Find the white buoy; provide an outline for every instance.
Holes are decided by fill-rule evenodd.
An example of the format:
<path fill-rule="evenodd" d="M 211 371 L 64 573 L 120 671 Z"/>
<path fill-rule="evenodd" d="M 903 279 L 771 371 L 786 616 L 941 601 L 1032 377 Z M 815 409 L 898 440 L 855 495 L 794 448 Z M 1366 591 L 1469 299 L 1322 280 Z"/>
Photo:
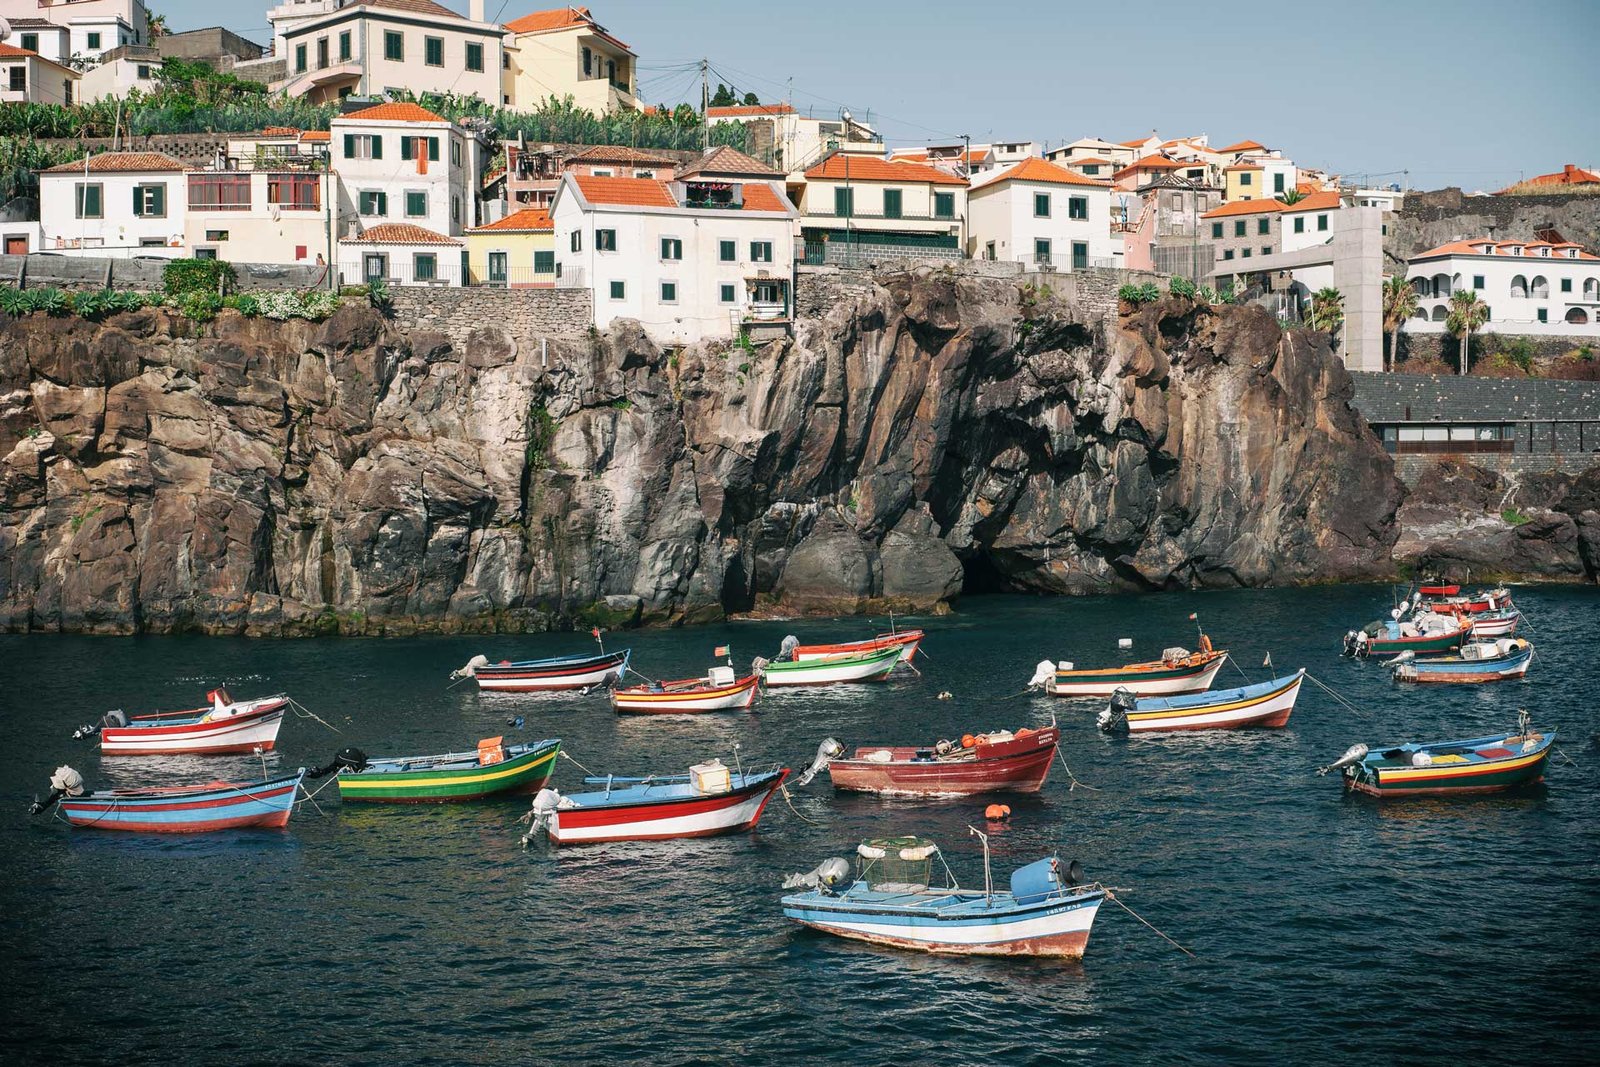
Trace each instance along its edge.
<path fill-rule="evenodd" d="M 1118 638 L 1118 649 L 1130 649 L 1134 643 L 1131 638 Z"/>

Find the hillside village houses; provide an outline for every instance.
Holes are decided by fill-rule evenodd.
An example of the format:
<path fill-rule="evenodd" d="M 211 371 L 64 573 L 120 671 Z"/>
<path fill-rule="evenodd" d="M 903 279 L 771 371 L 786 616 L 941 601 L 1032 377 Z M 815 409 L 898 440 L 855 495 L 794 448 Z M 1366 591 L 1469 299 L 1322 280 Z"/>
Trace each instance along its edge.
<path fill-rule="evenodd" d="M 4 37 L 4 43 L 36 52 L 48 58 L 65 64 L 77 57 L 92 61 L 115 47 L 149 44 L 149 15 L 143 0 L 0 0 L 0 19 L 4 20 L 9 30 Z"/>
<path fill-rule="evenodd" d="M 803 115 L 787 102 L 749 105 L 709 106 L 705 113 L 708 124 L 740 123 L 750 128 L 752 144 L 770 144 L 773 165 L 786 173 L 792 182 L 803 181 L 803 172 L 832 152 L 841 150 L 883 153 L 883 138 L 869 125 L 843 108 L 837 115 L 821 118 Z"/>
<path fill-rule="evenodd" d="M 524 208 L 493 222 L 469 229 L 465 234 L 470 284 L 510 288 L 551 288 L 556 284 L 554 224 L 545 208 Z"/>
<path fill-rule="evenodd" d="M 854 262 L 861 254 L 877 258 L 962 258 L 967 242 L 967 181 L 939 168 L 839 150 L 805 173 L 799 202 L 806 263 Z"/>
<path fill-rule="evenodd" d="M 1118 252 L 1110 231 L 1110 184 L 1090 179 L 1032 156 L 978 180 L 969 191 L 970 231 L 968 254 L 973 258 L 1014 261 L 1042 268 L 1061 266 L 1081 271 L 1092 266 L 1113 266 Z"/>
<path fill-rule="evenodd" d="M 172 156 L 151 152 L 115 152 L 98 154 L 50 168 L 40 173 L 40 238 L 35 249 L 124 259 L 136 254 L 183 255 L 186 185 L 184 164 Z"/>
<path fill-rule="evenodd" d="M 31 51 L 8 44 L 0 44 L 0 103 L 25 103 L 70 104 L 78 98 L 75 86 L 80 77 L 79 72 Z"/>
<path fill-rule="evenodd" d="M 641 107 L 637 95 L 637 58 L 630 48 L 597 23 L 586 7 L 567 7 L 528 14 L 507 22 L 502 95 L 506 105 L 531 108 L 546 100 L 571 97 L 576 106 L 598 114 L 637 110 Z M 474 17 L 481 19 L 482 0 L 475 0 Z"/>

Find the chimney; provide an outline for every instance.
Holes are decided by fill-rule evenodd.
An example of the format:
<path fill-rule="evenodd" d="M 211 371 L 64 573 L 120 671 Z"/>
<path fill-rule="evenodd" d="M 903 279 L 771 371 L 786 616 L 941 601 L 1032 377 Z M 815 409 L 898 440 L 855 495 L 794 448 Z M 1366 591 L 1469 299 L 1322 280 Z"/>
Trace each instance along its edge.
<path fill-rule="evenodd" d="M 1564 164 L 1563 172 L 1566 177 L 1570 178 L 1576 169 L 1575 164 Z"/>
<path fill-rule="evenodd" d="M 484 0 L 471 0 L 469 7 L 469 14 L 471 21 L 481 23 L 485 21 L 485 7 Z"/>

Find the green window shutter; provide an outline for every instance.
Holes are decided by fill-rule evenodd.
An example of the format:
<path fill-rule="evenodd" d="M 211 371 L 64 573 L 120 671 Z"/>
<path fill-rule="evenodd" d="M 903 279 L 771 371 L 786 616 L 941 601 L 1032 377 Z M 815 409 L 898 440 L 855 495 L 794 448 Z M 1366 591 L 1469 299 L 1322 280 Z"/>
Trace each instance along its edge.
<path fill-rule="evenodd" d="M 349 61 L 352 57 L 352 40 L 350 31 L 347 31 L 340 34 L 339 39 L 339 57 L 341 61 Z"/>
<path fill-rule="evenodd" d="M 954 218 L 954 211 L 955 197 L 953 193 L 943 192 L 936 192 L 934 196 L 935 216 L 939 218 Z"/>
<path fill-rule="evenodd" d="M 1270 220 L 1266 218 L 1258 219 L 1258 234 L 1264 235 L 1270 233 Z"/>
<path fill-rule="evenodd" d="M 736 242 L 731 240 L 721 240 L 719 247 L 719 260 L 722 262 L 734 262 L 736 259 Z"/>
<path fill-rule="evenodd" d="M 722 303 L 734 303 L 736 299 L 735 285 L 723 282 L 719 289 L 719 298 Z"/>
<path fill-rule="evenodd" d="M 1247 232 L 1247 224 L 1243 219 L 1235 221 L 1234 236 L 1245 236 Z"/>
<path fill-rule="evenodd" d="M 384 37 L 385 59 L 393 61 L 403 61 L 404 55 L 403 37 L 401 33 L 393 31 L 385 31 Z"/>
<path fill-rule="evenodd" d="M 443 39 L 434 37 L 425 37 L 425 64 L 435 66 L 442 66 L 444 62 L 443 53 Z"/>
<path fill-rule="evenodd" d="M 669 282 L 662 282 L 660 288 L 662 302 L 674 302 L 677 298 L 677 288 L 675 283 Z"/>
<path fill-rule="evenodd" d="M 402 136 L 400 140 L 402 160 L 412 160 L 414 153 L 414 141 L 412 137 L 408 136 Z"/>
<path fill-rule="evenodd" d="M 87 204 L 90 217 L 101 217 L 103 213 L 102 195 L 103 191 L 102 186 L 98 184 L 94 184 L 87 187 Z"/>
<path fill-rule="evenodd" d="M 611 281 L 609 290 L 611 299 L 620 300 L 625 298 L 625 283 L 622 281 Z"/>
<path fill-rule="evenodd" d="M 1088 201 L 1086 197 L 1072 197 L 1069 201 L 1069 218 L 1076 220 L 1086 220 L 1088 216 Z"/>
<path fill-rule="evenodd" d="M 1046 193 L 1035 193 L 1034 198 L 1034 213 L 1036 217 L 1049 217 L 1050 213 L 1050 196 Z"/>
<path fill-rule="evenodd" d="M 165 185 L 152 186 L 151 209 L 152 214 L 158 217 L 164 217 L 166 213 L 165 197 L 166 193 Z"/>
<path fill-rule="evenodd" d="M 1215 239 L 1221 239 L 1223 236 L 1223 223 L 1217 222 L 1212 224 L 1212 237 Z"/>
<path fill-rule="evenodd" d="M 406 215 L 412 217 L 419 217 L 427 214 L 426 192 L 412 192 L 408 191 L 405 195 L 406 203 Z"/>
<path fill-rule="evenodd" d="M 903 194 L 901 190 L 895 189 L 886 189 L 883 194 L 884 218 L 901 218 L 903 213 Z"/>
<path fill-rule="evenodd" d="M 1326 231 L 1328 228 L 1328 215 L 1318 215 L 1317 228 L 1320 231 Z"/>
<path fill-rule="evenodd" d="M 383 158 L 383 138 L 379 135 L 374 135 L 370 137 L 370 157 L 375 160 Z"/>
<path fill-rule="evenodd" d="M 465 48 L 466 67 L 469 71 L 480 72 L 484 70 L 484 49 L 482 44 L 474 43 L 468 43 Z"/>
<path fill-rule="evenodd" d="M 837 187 L 834 191 L 834 215 L 841 217 L 848 217 L 853 214 L 853 190 L 847 188 Z"/>
<path fill-rule="evenodd" d="M 430 161 L 439 161 L 440 157 L 439 139 L 431 136 L 428 140 L 428 157 Z"/>
<path fill-rule="evenodd" d="M 1295 233 L 1303 233 L 1305 221 L 1303 217 L 1296 217 L 1294 220 L 1294 226 L 1293 228 Z"/>
<path fill-rule="evenodd" d="M 553 250 L 536 250 L 534 254 L 534 268 L 536 274 L 550 274 L 555 272 L 555 254 Z"/>
<path fill-rule="evenodd" d="M 384 216 L 388 216 L 387 203 L 387 192 L 378 192 L 377 197 L 378 209 L 377 214 Z"/>

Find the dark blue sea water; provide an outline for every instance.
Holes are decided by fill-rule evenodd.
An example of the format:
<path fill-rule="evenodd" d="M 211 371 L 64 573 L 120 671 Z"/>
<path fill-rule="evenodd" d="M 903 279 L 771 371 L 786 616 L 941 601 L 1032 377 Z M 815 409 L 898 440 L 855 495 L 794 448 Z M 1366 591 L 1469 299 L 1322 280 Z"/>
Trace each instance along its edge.
<path fill-rule="evenodd" d="M 479 650 L 496 659 L 583 650 L 580 635 L 276 642 L 193 638 L 1 637 L 0 948 L 5 967 L 0 1053 L 10 1063 L 751 1063 L 968 1064 L 1007 1063 L 1594 1062 L 1600 972 L 1600 680 L 1594 657 L 1600 598 L 1593 589 L 1517 589 L 1539 653 L 1526 682 L 1479 687 L 1396 688 L 1378 666 L 1339 659 L 1340 634 L 1383 613 L 1385 587 L 1079 599 L 970 598 L 952 617 L 930 620 L 923 671 L 882 686 L 774 693 L 752 714 L 619 720 L 599 694 L 579 699 L 490 697 L 446 684 L 446 674 Z M 348 742 L 378 756 L 469 747 L 483 735 L 559 736 L 578 761 L 601 773 L 675 772 L 710 756 L 805 765 L 820 739 L 904 743 L 1063 718 L 1065 755 L 1082 789 L 1057 772 L 1038 799 L 1010 799 L 1014 821 L 994 838 L 996 877 L 1053 850 L 1074 858 L 1199 956 L 1189 960 L 1112 906 L 1102 910 L 1083 963 L 934 958 L 846 942 L 790 927 L 779 913 L 780 880 L 873 835 L 919 832 L 940 840 L 965 884 L 983 880 L 974 838 L 984 800 L 913 803 L 833 796 L 822 778 L 788 807 L 775 801 L 757 833 L 735 838 L 553 850 L 518 846 L 523 801 L 431 809 L 342 807 L 330 788 L 287 829 L 169 839 L 82 831 L 23 811 L 57 764 L 70 761 L 94 784 L 135 784 L 158 772 L 197 779 L 260 774 L 256 758 L 150 764 L 100 757 L 69 733 L 109 708 L 191 707 L 219 680 L 241 697 L 285 690 L 344 731 L 291 719 L 269 768 L 317 763 Z M 1093 729 L 1094 705 L 1017 695 L 1040 658 L 1117 662 L 1116 637 L 1132 636 L 1139 659 L 1193 640 L 1191 610 L 1255 681 L 1267 650 L 1281 669 L 1304 666 L 1362 710 L 1354 713 L 1308 685 L 1287 730 L 1110 740 Z M 1517 796 L 1381 804 L 1342 795 L 1336 779 L 1314 773 L 1352 743 L 1473 736 L 1514 727 L 1519 707 L 1563 736 L 1547 784 Z M 784 633 L 843 639 L 872 632 L 865 620 L 727 625 L 613 636 L 652 677 L 699 674 L 714 645 L 731 641 L 740 660 L 774 651 Z M 557 784 L 574 786 L 578 770 L 563 762 Z"/>

